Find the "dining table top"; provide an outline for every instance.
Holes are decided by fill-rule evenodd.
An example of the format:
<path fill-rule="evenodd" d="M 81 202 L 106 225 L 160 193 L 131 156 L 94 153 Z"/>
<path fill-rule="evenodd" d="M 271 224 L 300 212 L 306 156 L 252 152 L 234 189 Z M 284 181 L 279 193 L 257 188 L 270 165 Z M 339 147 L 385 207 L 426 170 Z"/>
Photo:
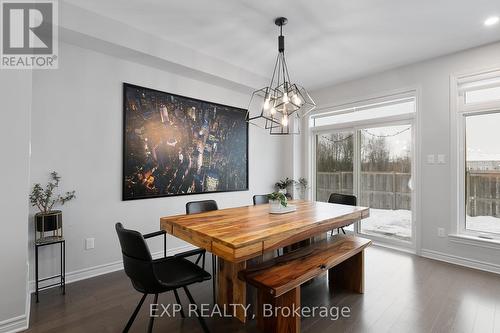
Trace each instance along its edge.
<path fill-rule="evenodd" d="M 260 255 L 265 252 L 289 245 L 334 229 L 346 226 L 369 216 L 369 208 L 365 207 L 335 204 L 313 201 L 293 200 L 288 203 L 297 207 L 295 211 L 283 214 L 271 214 L 267 204 L 222 209 L 195 214 L 170 216 L 160 218 L 161 229 L 196 246 L 201 247 L 227 260 L 234 262 L 240 262 Z"/>

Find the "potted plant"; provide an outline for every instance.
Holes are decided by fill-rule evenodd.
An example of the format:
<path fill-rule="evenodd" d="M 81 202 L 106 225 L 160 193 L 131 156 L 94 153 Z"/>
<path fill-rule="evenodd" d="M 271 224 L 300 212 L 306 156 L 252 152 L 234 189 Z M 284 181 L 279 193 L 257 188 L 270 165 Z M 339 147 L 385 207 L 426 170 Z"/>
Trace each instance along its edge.
<path fill-rule="evenodd" d="M 59 176 L 57 172 L 53 171 L 50 175 L 51 179 L 44 188 L 38 183 L 34 184 L 29 199 L 32 206 L 38 208 L 39 212 L 35 214 L 35 231 L 41 234 L 40 239 L 45 237 L 44 233 L 52 230 L 54 234 L 62 238 L 62 211 L 52 209 L 58 204 L 64 205 L 67 202 L 75 198 L 75 191 L 66 192 L 65 195 L 55 194 L 55 190 L 59 187 L 61 177 Z"/>
<path fill-rule="evenodd" d="M 279 192 L 285 195 L 287 194 L 287 188 L 293 184 L 294 183 L 293 179 L 286 177 L 287 178 L 283 179 L 276 183 L 275 184 L 276 189 L 278 189 L 278 193 Z"/>
<path fill-rule="evenodd" d="M 298 190 L 299 195 L 299 199 L 303 200 L 304 198 L 305 200 L 306 191 L 309 187 L 308 186 L 308 182 L 306 178 L 302 177 L 300 177 L 298 181 L 295 182 L 296 186 Z"/>
<path fill-rule="evenodd" d="M 271 209 L 280 209 L 283 207 L 287 207 L 288 202 L 286 196 L 281 192 L 274 192 L 269 194 L 268 195 L 269 203 L 271 207 Z"/>

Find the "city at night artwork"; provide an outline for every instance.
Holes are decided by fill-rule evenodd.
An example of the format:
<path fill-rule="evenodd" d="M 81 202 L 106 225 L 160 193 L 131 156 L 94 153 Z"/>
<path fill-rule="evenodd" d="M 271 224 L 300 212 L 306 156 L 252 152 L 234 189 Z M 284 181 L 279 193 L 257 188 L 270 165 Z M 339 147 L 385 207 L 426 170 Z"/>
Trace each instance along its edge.
<path fill-rule="evenodd" d="M 203 193 L 248 190 L 248 127 L 245 110 L 175 95 L 124 83 L 124 133 L 123 200 Z"/>

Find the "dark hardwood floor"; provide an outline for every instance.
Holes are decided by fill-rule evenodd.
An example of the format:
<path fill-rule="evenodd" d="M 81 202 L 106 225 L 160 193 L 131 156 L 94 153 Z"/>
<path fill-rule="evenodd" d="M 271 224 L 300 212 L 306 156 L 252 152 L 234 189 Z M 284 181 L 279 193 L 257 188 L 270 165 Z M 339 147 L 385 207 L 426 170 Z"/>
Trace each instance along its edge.
<path fill-rule="evenodd" d="M 366 290 L 364 295 L 345 293 L 329 294 L 327 280 L 322 277 L 302 287 L 302 306 L 350 306 L 352 316 L 334 321 L 327 318 L 302 318 L 302 333 L 337 332 L 500 332 L 500 276 L 447 264 L 377 247 L 372 247 L 366 250 Z M 31 302 L 30 328 L 27 332 L 95 332 L 121 332 L 141 296 L 133 290 L 123 271 L 117 272 L 67 285 L 67 296 L 60 295 L 58 288 L 41 292 L 40 303 Z M 155 320 L 155 332 L 202 332 L 196 318 L 184 319 L 163 317 Z M 212 332 L 256 332 L 255 320 L 243 326 L 234 319 L 208 319 L 207 323 Z M 211 281 L 191 287 L 191 292 L 198 303 L 211 302 Z M 149 306 L 144 305 L 130 332 L 147 332 Z M 173 294 L 168 293 L 160 296 L 159 301 L 166 304 L 175 302 Z M 187 297 L 181 291 L 181 301 L 186 305 Z M 146 301 L 152 302 L 152 295 Z"/>

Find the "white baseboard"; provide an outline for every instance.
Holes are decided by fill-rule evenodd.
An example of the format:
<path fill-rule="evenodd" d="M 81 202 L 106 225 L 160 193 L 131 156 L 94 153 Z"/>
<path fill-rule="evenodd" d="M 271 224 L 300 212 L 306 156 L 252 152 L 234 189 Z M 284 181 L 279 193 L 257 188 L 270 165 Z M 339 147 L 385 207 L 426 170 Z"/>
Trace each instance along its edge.
<path fill-rule="evenodd" d="M 66 284 L 69 284 L 78 281 L 113 272 L 118 271 L 123 269 L 123 264 L 122 260 L 109 263 L 74 271 L 66 273 Z M 185 245 L 183 246 L 171 249 L 167 249 L 167 256 L 175 255 L 175 254 L 196 248 L 191 245 Z M 35 284 L 34 280 L 29 280 L 29 289 L 32 294 L 35 290 Z M 163 250 L 158 252 L 152 253 L 153 258 L 161 258 L 163 255 Z"/>
<path fill-rule="evenodd" d="M 28 317 L 25 313 L 24 315 L 19 316 L 5 320 L 0 322 L 0 333 L 11 333 L 23 331 L 27 329 L 28 329 L 28 321 L 29 323 Z"/>
<path fill-rule="evenodd" d="M 5 320 L 0 322 L 0 333 L 9 333 L 20 332 L 25 330 L 29 328 L 30 309 L 31 301 L 31 296 L 29 290 L 29 285 L 27 282 L 26 287 L 26 293 L 25 312 L 24 314 L 16 317 Z M 26 281 L 28 281 L 29 271 L 29 262 L 26 263 L 27 268 L 26 275 Z"/>
<path fill-rule="evenodd" d="M 485 262 L 473 259 L 470 259 L 456 256 L 443 253 L 436 251 L 424 249 L 421 249 L 420 254 L 423 257 L 436 260 L 445 262 L 470 268 L 479 270 L 493 273 L 500 274 L 500 265 Z"/>

